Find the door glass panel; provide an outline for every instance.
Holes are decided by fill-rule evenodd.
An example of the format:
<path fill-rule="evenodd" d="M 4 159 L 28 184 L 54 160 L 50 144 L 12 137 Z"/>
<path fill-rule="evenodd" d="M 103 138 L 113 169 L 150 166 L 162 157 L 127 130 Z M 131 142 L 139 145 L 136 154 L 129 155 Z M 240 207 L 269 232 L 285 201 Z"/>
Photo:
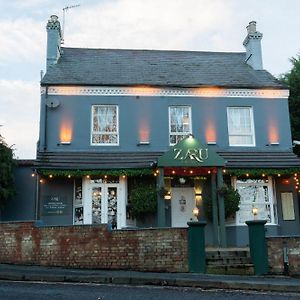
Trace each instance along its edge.
<path fill-rule="evenodd" d="M 93 187 L 92 190 L 92 223 L 95 224 L 100 224 L 101 222 L 101 202 L 102 196 L 101 192 L 101 187 Z"/>
<path fill-rule="evenodd" d="M 115 187 L 108 187 L 107 189 L 107 193 L 108 215 L 108 223 L 111 223 L 113 229 L 117 228 L 117 196 L 118 198 L 117 192 L 117 188 Z"/>

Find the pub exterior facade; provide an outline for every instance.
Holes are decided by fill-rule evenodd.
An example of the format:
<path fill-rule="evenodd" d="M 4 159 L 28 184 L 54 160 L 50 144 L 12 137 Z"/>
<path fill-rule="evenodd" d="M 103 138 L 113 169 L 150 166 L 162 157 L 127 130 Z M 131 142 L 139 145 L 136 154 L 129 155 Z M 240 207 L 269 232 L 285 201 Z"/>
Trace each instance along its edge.
<path fill-rule="evenodd" d="M 224 245 L 244 245 L 248 243 L 246 221 L 255 218 L 267 220 L 267 235 L 287 235 L 300 234 L 298 179 L 300 175 L 300 159 L 293 155 L 288 107 L 288 88 L 263 69 L 261 50 L 262 34 L 256 30 L 256 23 L 251 21 L 247 27 L 247 35 L 244 41 L 245 53 L 181 51 L 99 49 L 73 48 L 62 47 L 59 19 L 52 15 L 47 24 L 47 70 L 41 81 L 40 133 L 36 160 L 33 166 L 36 183 L 36 217 L 41 223 L 51 225 L 75 225 L 107 223 L 119 229 L 143 226 L 186 227 L 189 220 L 207 220 L 206 232 L 207 244 Z M 152 183 L 162 193 L 158 193 L 156 217 L 149 220 L 138 221 L 129 215 L 131 190 L 140 183 Z M 224 199 L 218 191 L 226 183 L 238 190 L 241 197 L 239 210 L 226 221 L 224 215 Z M 204 202 L 208 199 L 213 202 L 213 222 L 208 221 L 205 212 Z"/>

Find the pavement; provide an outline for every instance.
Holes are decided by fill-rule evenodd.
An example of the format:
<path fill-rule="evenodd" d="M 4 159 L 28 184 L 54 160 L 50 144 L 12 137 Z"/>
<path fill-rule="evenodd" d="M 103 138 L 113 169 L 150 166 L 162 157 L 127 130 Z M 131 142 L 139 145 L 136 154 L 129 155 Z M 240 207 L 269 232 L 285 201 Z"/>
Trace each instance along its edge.
<path fill-rule="evenodd" d="M 0 280 L 27 281 L 60 282 L 110 284 L 141 285 L 171 286 L 180 287 L 194 287 L 206 289 L 224 289 L 247 290 L 300 293 L 300 278 L 295 278 L 287 276 L 252 276 L 230 275 L 219 275 L 191 273 L 166 273 L 144 272 L 121 270 L 76 269 L 56 267 L 32 266 L 4 264 L 0 264 Z"/>

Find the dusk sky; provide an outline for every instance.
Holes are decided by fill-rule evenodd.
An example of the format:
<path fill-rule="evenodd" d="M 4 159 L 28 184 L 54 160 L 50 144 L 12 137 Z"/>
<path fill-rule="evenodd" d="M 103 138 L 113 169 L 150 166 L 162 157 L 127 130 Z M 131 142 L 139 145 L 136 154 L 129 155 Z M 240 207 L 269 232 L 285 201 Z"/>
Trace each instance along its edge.
<path fill-rule="evenodd" d="M 62 22 L 63 7 L 79 4 L 81 6 L 67 10 L 65 17 L 65 46 L 72 47 L 183 50 L 244 52 L 242 43 L 246 35 L 246 27 L 251 20 L 257 21 L 257 30 L 263 33 L 262 47 L 264 68 L 276 76 L 289 71 L 292 66 L 288 59 L 300 53 L 300 0 L 294 0 L 120 0 L 9 0 L 0 0 L 0 133 L 15 150 L 15 157 L 22 159 L 35 158 L 35 150 L 38 136 L 40 90 L 39 86 L 41 70 L 45 70 L 46 36 L 45 26 L 51 14 L 56 14 Z"/>

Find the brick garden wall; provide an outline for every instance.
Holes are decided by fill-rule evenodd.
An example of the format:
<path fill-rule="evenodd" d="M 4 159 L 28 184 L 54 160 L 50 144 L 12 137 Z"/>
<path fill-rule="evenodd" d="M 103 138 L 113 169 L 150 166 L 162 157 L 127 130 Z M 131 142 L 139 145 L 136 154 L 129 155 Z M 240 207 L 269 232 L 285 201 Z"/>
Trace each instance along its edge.
<path fill-rule="evenodd" d="M 42 227 L 35 227 L 33 222 L 19 222 L 15 223 L 0 223 L 0 263 L 22 264 L 84 268 L 121 269 L 147 271 L 176 272 L 188 272 L 187 251 L 187 230 L 175 228 L 135 230 L 125 230 L 107 231 L 105 225 L 64 226 Z"/>
<path fill-rule="evenodd" d="M 275 274 L 284 274 L 283 247 L 287 247 L 288 258 L 289 262 L 289 270 L 290 275 L 300 275 L 300 236 L 296 237 L 268 237 L 267 240 L 268 254 L 268 258 L 270 273 Z"/>

